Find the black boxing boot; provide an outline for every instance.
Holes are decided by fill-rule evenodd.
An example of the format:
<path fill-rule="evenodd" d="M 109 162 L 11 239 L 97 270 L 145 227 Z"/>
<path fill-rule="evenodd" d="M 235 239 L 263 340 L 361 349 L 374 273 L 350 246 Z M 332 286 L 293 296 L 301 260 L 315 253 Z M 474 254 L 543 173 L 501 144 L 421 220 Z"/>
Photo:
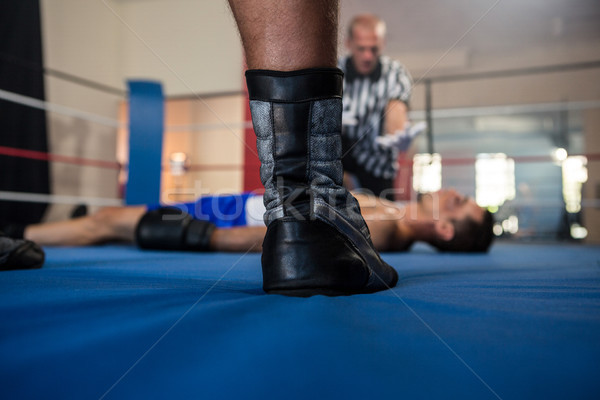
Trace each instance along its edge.
<path fill-rule="evenodd" d="M 374 292 L 394 287 L 398 279 L 396 271 L 382 260 L 374 248 L 356 199 L 342 186 L 341 141 L 342 84 L 344 75 L 337 67 L 286 72 L 262 70 L 248 70 L 246 74 L 252 118 L 257 138 L 258 155 L 261 161 L 261 180 L 265 188 L 264 202 L 266 207 L 265 220 L 267 231 L 263 244 L 262 264 L 263 274 L 263 288 L 266 292 L 302 297 L 320 294 L 329 295 L 347 295 Z"/>
<path fill-rule="evenodd" d="M 41 247 L 31 241 L 11 238 L 0 232 L 0 271 L 24 269 L 35 269 L 40 268 L 43 266 L 45 258 L 45 254 Z"/>
<path fill-rule="evenodd" d="M 193 219 L 189 214 L 174 207 L 164 207 L 155 210 L 149 211 L 143 215 L 138 224 L 135 231 L 136 242 L 139 247 L 145 249 L 192 251 L 210 251 L 210 240 L 212 235 L 216 228 L 214 224 L 208 221 L 198 220 Z"/>

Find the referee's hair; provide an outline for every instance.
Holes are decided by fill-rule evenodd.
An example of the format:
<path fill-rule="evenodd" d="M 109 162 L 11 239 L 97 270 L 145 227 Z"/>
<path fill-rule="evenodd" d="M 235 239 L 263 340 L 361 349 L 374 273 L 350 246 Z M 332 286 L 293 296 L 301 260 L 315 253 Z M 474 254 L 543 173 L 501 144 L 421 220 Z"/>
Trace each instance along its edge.
<path fill-rule="evenodd" d="M 354 16 L 348 27 L 348 38 L 352 40 L 353 32 L 355 27 L 360 26 L 365 28 L 374 30 L 381 38 L 385 37 L 386 31 L 386 25 L 384 21 L 377 16 L 373 14 L 361 14 Z"/>

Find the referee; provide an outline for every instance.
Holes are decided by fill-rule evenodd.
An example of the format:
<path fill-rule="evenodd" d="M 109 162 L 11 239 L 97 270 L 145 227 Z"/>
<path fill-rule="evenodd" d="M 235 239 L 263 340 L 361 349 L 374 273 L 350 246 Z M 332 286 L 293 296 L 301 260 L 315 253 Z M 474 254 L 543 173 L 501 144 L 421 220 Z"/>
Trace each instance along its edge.
<path fill-rule="evenodd" d="M 398 152 L 396 148 L 383 146 L 377 143 L 377 136 L 404 130 L 407 119 L 407 111 L 412 85 L 412 80 L 408 72 L 400 63 L 382 55 L 386 27 L 384 22 L 376 16 L 368 14 L 362 14 L 353 18 L 349 26 L 346 44 L 349 54 L 338 61 L 338 67 L 345 72 L 343 99 L 343 163 L 345 174 L 345 184 L 351 188 L 366 189 L 379 196 L 394 200 L 393 190 L 395 177 L 398 169 Z"/>

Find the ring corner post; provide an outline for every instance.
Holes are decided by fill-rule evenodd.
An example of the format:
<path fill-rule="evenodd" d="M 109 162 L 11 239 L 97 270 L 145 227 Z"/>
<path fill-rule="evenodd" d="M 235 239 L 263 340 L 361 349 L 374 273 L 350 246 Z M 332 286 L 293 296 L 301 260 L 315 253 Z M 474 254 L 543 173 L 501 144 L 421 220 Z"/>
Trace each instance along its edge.
<path fill-rule="evenodd" d="M 125 192 L 125 205 L 156 203 L 160 202 L 160 194 L 162 163 L 162 155 L 164 124 L 164 97 L 161 82 L 141 80 L 127 80 L 129 92 L 129 150 L 128 177 Z"/>

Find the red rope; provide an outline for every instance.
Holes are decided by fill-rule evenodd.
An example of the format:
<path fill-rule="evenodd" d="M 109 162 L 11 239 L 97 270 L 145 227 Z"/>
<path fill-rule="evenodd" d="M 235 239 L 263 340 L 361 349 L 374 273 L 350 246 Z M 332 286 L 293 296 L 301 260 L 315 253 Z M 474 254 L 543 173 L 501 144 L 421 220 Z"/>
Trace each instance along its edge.
<path fill-rule="evenodd" d="M 119 169 L 123 166 L 115 161 L 107 161 L 60 155 L 31 150 L 27 150 L 3 146 L 0 146 L 0 155 L 47 161 L 68 163 L 72 164 L 114 169 Z M 243 170 L 246 168 L 252 168 L 259 169 L 260 164 L 248 163 L 246 165 L 238 164 L 200 165 L 198 164 L 189 166 L 189 171 L 208 171 Z M 520 156 L 508 157 L 519 163 L 553 162 L 552 156 L 541 155 L 536 156 Z M 466 158 L 448 158 L 442 159 L 442 165 L 450 166 L 455 165 L 473 165 L 477 158 L 464 157 Z M 588 161 L 596 161 L 600 160 L 600 153 L 584 154 Z M 404 167 L 412 165 L 412 159 L 401 158 L 398 163 Z M 167 170 L 169 166 L 164 166 L 163 169 Z"/>
<path fill-rule="evenodd" d="M 526 156 L 506 156 L 511 159 L 512 159 L 517 163 L 533 163 L 554 162 L 554 159 L 550 155 Z M 473 165 L 477 159 L 472 157 L 467 157 L 463 158 L 442 158 L 442 166 L 467 165 Z M 590 161 L 596 161 L 600 160 L 600 153 L 594 153 L 592 154 L 574 154 L 569 156 L 576 156 L 583 155 Z M 401 159 L 398 163 L 402 166 L 412 165 L 412 159 Z"/>
<path fill-rule="evenodd" d="M 0 155 L 10 156 L 37 160 L 68 163 L 73 164 L 115 169 L 120 169 L 121 165 L 115 161 L 109 161 L 88 159 L 80 157 L 76 157 L 54 154 L 31 150 L 27 150 L 2 146 L 0 146 Z"/>
<path fill-rule="evenodd" d="M 231 164 L 218 164 L 216 165 L 192 165 L 187 169 L 190 171 L 216 171 L 237 170 L 242 170 L 246 167 L 241 164 L 237 165 Z M 164 171 L 170 168 L 167 166 L 163 166 Z"/>

